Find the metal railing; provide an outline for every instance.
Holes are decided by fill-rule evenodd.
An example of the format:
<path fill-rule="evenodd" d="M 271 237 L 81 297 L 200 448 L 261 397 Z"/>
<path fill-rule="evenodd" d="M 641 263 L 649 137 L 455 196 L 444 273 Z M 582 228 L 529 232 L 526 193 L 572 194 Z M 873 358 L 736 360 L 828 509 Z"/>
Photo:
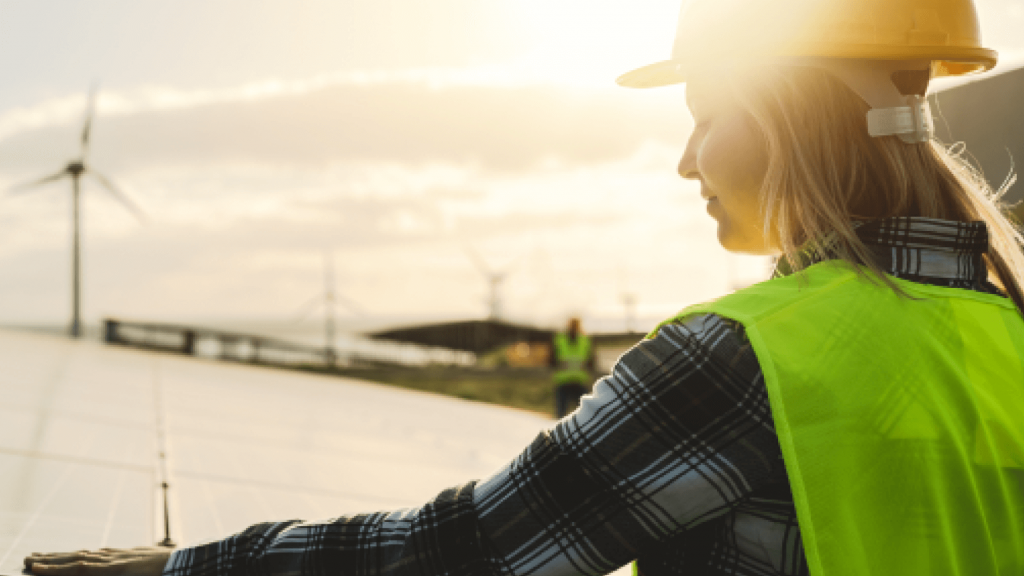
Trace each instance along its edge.
<path fill-rule="evenodd" d="M 270 337 L 214 329 L 163 323 L 135 322 L 113 319 L 105 319 L 103 337 L 105 343 L 196 356 L 212 357 L 230 361 L 263 364 L 295 366 L 302 365 L 320 365 L 333 366 L 339 362 L 339 356 L 333 349 L 293 343 Z M 345 358 L 347 363 L 357 359 Z"/>
<path fill-rule="evenodd" d="M 110 344 L 238 362 L 288 367 L 326 367 L 421 366 L 425 364 L 472 365 L 476 358 L 472 354 L 434 349 L 415 345 L 366 341 L 361 349 L 340 351 L 331 348 L 291 342 L 271 337 L 210 328 L 164 323 L 130 321 L 109 318 L 104 320 L 103 341 Z"/>

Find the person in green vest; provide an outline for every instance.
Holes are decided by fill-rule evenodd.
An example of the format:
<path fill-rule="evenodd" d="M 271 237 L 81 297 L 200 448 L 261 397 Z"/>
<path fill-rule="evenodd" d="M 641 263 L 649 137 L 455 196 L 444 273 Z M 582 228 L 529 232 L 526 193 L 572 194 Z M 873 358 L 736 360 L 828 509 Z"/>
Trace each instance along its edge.
<path fill-rule="evenodd" d="M 554 369 L 553 378 L 555 406 L 555 414 L 557 418 L 562 418 L 577 407 L 582 396 L 587 393 L 593 380 L 594 362 L 594 353 L 591 339 L 582 331 L 580 318 L 573 317 L 568 320 L 566 331 L 554 334 L 549 365 Z"/>
<path fill-rule="evenodd" d="M 682 14 L 672 58 L 625 74 L 619 84 L 640 88 L 686 83 L 687 102 L 696 126 L 677 169 L 682 177 L 697 182 L 725 249 L 774 256 L 779 261 L 775 278 L 709 302 L 688 307 L 650 334 L 712 316 L 734 323 L 756 356 L 767 393 L 794 504 L 808 572 L 814 576 L 1024 574 L 1024 262 L 1021 231 L 1007 220 L 1000 196 L 955 150 L 936 142 L 927 88 L 933 78 L 987 71 L 996 65 L 997 53 L 982 46 L 975 8 L 969 0 L 915 1 L 794 0 L 780 3 L 697 0 Z M 958 279 L 931 244 L 938 241 L 954 251 L 971 235 L 982 249 L 955 265 L 979 271 Z M 633 571 L 658 573 L 658 564 L 640 558 Z"/>
<path fill-rule="evenodd" d="M 24 559 L 29 571 L 44 576 L 311 576 L 324 574 L 402 576 L 597 576 L 630 564 L 643 576 L 723 575 L 862 576 L 1024 575 L 1024 237 L 1007 218 L 1001 197 L 969 163 L 961 146 L 948 147 L 935 139 L 927 90 L 933 78 L 987 72 L 998 58 L 982 44 L 972 0 L 691 0 L 680 16 L 672 57 L 620 77 L 620 83 L 634 88 L 685 84 L 686 105 L 695 122 L 676 170 L 706 202 L 721 245 L 729 251 L 772 256 L 778 263 L 773 278 L 673 315 L 623 356 L 573 413 L 540 433 L 528 447 L 488 478 L 456 485 L 421 506 L 380 513 L 337 515 L 320 522 L 289 521 L 260 523 L 226 538 L 173 551 L 148 549 L 39 554 Z"/>

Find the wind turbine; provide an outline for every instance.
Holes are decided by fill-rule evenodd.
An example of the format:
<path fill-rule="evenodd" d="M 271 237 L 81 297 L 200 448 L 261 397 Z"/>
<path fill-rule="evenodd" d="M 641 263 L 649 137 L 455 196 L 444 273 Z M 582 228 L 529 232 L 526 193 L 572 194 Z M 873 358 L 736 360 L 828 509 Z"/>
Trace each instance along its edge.
<path fill-rule="evenodd" d="M 339 301 L 353 312 L 362 315 L 363 311 L 355 302 L 337 293 L 335 286 L 333 255 L 327 251 L 324 260 L 324 291 L 303 305 L 298 321 L 302 320 L 320 306 L 324 307 L 325 353 L 326 363 L 330 366 L 334 366 L 337 359 L 337 354 L 335 346 L 335 327 L 336 305 Z"/>
<path fill-rule="evenodd" d="M 622 302 L 625 309 L 625 329 L 627 333 L 633 333 L 635 321 L 635 312 L 637 300 L 636 294 L 632 292 L 626 292 L 621 295 Z"/>
<path fill-rule="evenodd" d="M 635 291 L 630 290 L 629 274 L 624 263 L 620 263 L 618 271 L 620 290 L 620 298 L 625 310 L 625 329 L 627 333 L 632 333 L 634 329 L 637 295 Z"/>
<path fill-rule="evenodd" d="M 72 317 L 69 331 L 71 336 L 76 338 L 81 335 L 80 300 L 80 195 L 82 175 L 90 175 L 111 195 L 137 217 L 141 220 L 145 219 L 144 213 L 108 178 L 91 168 L 87 163 L 92 122 L 95 110 L 96 88 L 89 91 L 84 125 L 81 134 L 81 150 L 78 158 L 72 160 L 58 172 L 40 179 L 14 187 L 10 192 L 21 192 L 68 177 L 72 180 L 72 212 L 73 230 L 72 253 Z"/>
<path fill-rule="evenodd" d="M 486 279 L 488 283 L 489 291 L 487 302 L 488 306 L 488 320 L 498 320 L 502 317 L 501 287 L 514 267 L 517 262 L 515 261 L 506 266 L 504 270 L 493 270 L 480 255 L 473 248 L 466 246 L 466 251 L 477 268 Z"/>

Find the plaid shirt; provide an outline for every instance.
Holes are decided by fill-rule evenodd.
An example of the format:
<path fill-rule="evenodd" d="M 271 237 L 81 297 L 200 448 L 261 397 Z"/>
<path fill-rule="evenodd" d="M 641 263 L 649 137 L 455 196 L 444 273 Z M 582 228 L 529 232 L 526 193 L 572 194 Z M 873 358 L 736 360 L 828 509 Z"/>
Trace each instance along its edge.
<path fill-rule="evenodd" d="M 448 489 L 420 508 L 339 517 L 321 522 L 291 521 L 256 525 L 223 540 L 174 552 L 163 576 L 306 576 L 377 575 L 397 576 L 516 575 L 557 576 L 605 574 L 638 557 L 643 576 L 712 574 L 751 575 L 808 574 L 798 523 L 759 365 L 741 325 L 716 315 L 699 315 L 663 327 L 655 338 L 638 344 L 621 358 L 612 374 L 600 380 L 578 410 L 538 436 L 517 458 L 490 478 Z M 987 280 L 982 257 L 989 243 L 984 223 L 961 223 L 919 218 L 900 218 L 863 224 L 857 232 L 876 254 L 884 270 L 910 281 L 999 293 Z"/>

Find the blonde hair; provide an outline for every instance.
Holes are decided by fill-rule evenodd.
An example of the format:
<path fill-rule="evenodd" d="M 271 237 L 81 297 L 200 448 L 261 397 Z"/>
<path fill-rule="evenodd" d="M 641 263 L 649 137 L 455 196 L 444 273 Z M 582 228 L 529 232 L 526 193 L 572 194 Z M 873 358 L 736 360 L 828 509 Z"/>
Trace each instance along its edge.
<path fill-rule="evenodd" d="M 866 123 L 867 104 L 847 86 L 823 70 L 808 67 L 770 66 L 725 75 L 740 103 L 753 118 L 768 149 L 768 166 L 761 192 L 766 237 L 776 237 L 781 252 L 780 263 L 798 272 L 816 255 L 837 257 L 865 267 L 893 288 L 870 251 L 855 233 L 855 221 L 902 216 L 919 216 L 966 222 L 983 220 L 989 229 L 989 247 L 984 259 L 992 280 L 1011 297 L 1019 310 L 1024 311 L 1024 239 L 1005 214 L 1001 197 L 1013 182 L 1011 178 L 998 190 L 994 190 L 963 156 L 963 146 L 948 148 L 936 141 L 909 145 L 894 136 L 875 138 L 868 135 Z"/>

